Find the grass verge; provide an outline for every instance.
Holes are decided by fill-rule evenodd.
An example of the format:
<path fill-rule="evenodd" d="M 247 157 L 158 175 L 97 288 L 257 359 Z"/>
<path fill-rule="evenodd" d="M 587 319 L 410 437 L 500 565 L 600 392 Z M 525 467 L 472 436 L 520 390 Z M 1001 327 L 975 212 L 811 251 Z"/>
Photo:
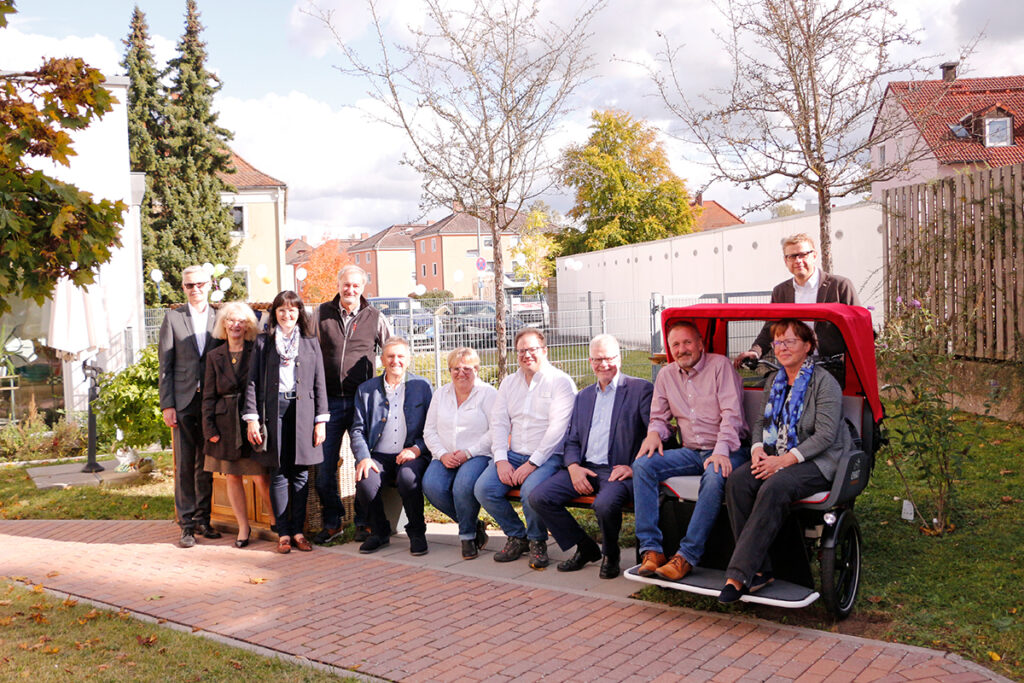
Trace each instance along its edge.
<path fill-rule="evenodd" d="M 182 681 L 267 680 L 290 682 L 316 682 L 346 680 L 327 672 L 255 653 L 133 618 L 127 612 L 112 612 L 77 603 L 74 599 L 61 600 L 43 592 L 41 585 L 26 589 L 9 580 L 0 582 L 0 680 L 29 679 L 41 683 L 86 679 L 103 680 Z"/>

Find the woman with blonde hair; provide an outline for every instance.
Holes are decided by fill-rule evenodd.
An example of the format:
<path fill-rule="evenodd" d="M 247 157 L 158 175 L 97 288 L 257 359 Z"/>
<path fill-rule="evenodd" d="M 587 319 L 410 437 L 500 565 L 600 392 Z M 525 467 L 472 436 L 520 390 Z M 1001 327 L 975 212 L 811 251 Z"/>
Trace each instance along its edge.
<path fill-rule="evenodd" d="M 231 302 L 219 308 L 212 336 L 227 341 L 209 352 L 206 361 L 202 403 L 203 428 L 205 444 L 205 470 L 226 475 L 228 499 L 238 524 L 238 532 L 235 544 L 236 548 L 245 548 L 249 543 L 251 530 L 248 518 L 243 476 L 252 476 L 266 509 L 271 509 L 269 487 L 269 469 L 273 464 L 265 453 L 254 453 L 247 439 L 241 419 L 246 387 L 249 379 L 250 358 L 257 331 L 257 322 L 253 311 L 245 303 Z"/>

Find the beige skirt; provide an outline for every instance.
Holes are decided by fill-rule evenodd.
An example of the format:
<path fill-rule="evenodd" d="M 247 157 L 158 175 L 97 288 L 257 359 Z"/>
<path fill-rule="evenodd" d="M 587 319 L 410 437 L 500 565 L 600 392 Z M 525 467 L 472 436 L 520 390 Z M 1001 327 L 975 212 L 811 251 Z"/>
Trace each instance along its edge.
<path fill-rule="evenodd" d="M 206 455 L 204 459 L 204 471 L 233 475 L 254 476 L 268 474 L 268 469 L 258 462 L 250 458 L 243 458 L 236 460 L 222 460 Z"/>

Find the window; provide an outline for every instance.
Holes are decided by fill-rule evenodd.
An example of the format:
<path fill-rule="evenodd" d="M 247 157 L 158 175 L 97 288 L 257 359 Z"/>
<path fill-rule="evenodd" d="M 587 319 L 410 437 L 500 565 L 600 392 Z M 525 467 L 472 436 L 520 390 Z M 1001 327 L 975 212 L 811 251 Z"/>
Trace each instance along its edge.
<path fill-rule="evenodd" d="M 372 255 L 373 254 L 369 253 L 367 255 L 366 253 L 366 258 L 365 260 L 366 264 L 370 264 L 372 260 Z"/>
<path fill-rule="evenodd" d="M 493 239 L 491 238 L 484 238 L 483 241 L 483 246 L 486 247 L 492 247 L 493 245 Z"/>
<path fill-rule="evenodd" d="M 233 227 L 232 232 L 236 234 L 236 236 L 245 236 L 245 215 L 244 206 L 238 205 L 230 207 L 230 211 L 233 221 Z"/>
<path fill-rule="evenodd" d="M 360 262 L 360 256 L 361 255 L 357 254 L 355 256 L 355 264 L 357 264 L 357 266 Z"/>
<path fill-rule="evenodd" d="M 432 273 L 435 277 L 437 274 L 437 264 L 435 263 L 433 264 L 432 265 Z"/>
<path fill-rule="evenodd" d="M 886 148 L 884 144 L 877 146 L 878 155 L 878 162 L 880 167 L 884 167 L 886 163 Z"/>
<path fill-rule="evenodd" d="M 366 275 L 366 279 L 368 284 L 372 282 L 372 275 L 371 273 L 367 273 Z"/>
<path fill-rule="evenodd" d="M 426 253 L 426 242 L 427 241 L 423 240 L 420 243 L 420 252 L 422 253 Z"/>
<path fill-rule="evenodd" d="M 436 238 L 432 238 L 431 241 L 431 251 L 435 253 L 437 249 Z"/>
<path fill-rule="evenodd" d="M 1010 146 L 1013 144 L 1012 135 L 1012 118 L 1006 117 L 990 118 L 985 120 L 985 147 L 1004 146 Z"/>
<path fill-rule="evenodd" d="M 422 276 L 425 277 L 426 277 L 426 264 L 423 264 L 422 267 Z"/>
<path fill-rule="evenodd" d="M 233 279 L 235 284 L 244 286 L 246 291 L 251 295 L 249 276 L 249 266 L 237 266 L 233 272 Z"/>

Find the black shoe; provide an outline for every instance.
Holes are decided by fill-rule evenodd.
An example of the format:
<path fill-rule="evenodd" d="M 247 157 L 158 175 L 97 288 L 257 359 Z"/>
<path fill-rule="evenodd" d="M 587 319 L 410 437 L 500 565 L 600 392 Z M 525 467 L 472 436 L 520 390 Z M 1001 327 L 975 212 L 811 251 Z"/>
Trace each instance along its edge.
<path fill-rule="evenodd" d="M 369 527 L 361 526 L 357 526 L 356 529 L 353 540 L 356 542 L 362 542 L 367 540 L 371 536 L 371 531 Z"/>
<path fill-rule="evenodd" d="M 474 559 L 479 556 L 478 545 L 474 539 L 461 540 L 461 550 L 463 560 Z"/>
<path fill-rule="evenodd" d="M 428 545 L 424 535 L 417 535 L 413 536 L 410 536 L 410 553 L 414 556 L 421 556 L 428 553 Z"/>
<path fill-rule="evenodd" d="M 486 532 L 486 524 L 482 521 L 478 519 L 476 526 L 476 535 L 474 540 L 477 550 L 485 549 L 489 538 Z"/>
<path fill-rule="evenodd" d="M 560 572 L 568 572 L 577 571 L 583 569 L 587 564 L 602 559 L 600 548 L 588 539 L 577 544 L 575 554 L 569 559 L 559 563 L 556 568 Z"/>
<path fill-rule="evenodd" d="M 183 529 L 178 543 L 179 547 L 186 548 L 190 548 L 195 546 L 196 542 L 193 529 Z"/>
<path fill-rule="evenodd" d="M 545 569 L 549 564 L 549 559 L 547 553 L 547 545 L 546 541 L 529 541 L 529 566 L 533 569 Z"/>
<path fill-rule="evenodd" d="M 526 538 L 513 537 L 509 537 L 503 549 L 494 554 L 494 561 L 499 562 L 510 562 L 517 559 L 529 550 L 529 544 Z"/>
<path fill-rule="evenodd" d="M 342 534 L 343 528 L 339 526 L 336 528 L 329 528 L 325 527 L 315 534 L 312 540 L 315 544 L 322 545 L 326 544 L 336 539 Z"/>
<path fill-rule="evenodd" d="M 390 542 L 390 537 L 380 537 L 375 535 L 371 535 L 359 546 L 359 552 L 363 554 L 367 554 L 375 552 L 381 548 L 388 545 Z"/>
<path fill-rule="evenodd" d="M 762 573 L 757 574 L 751 579 L 748 592 L 753 593 L 758 591 L 774 582 L 774 578 L 772 573 L 767 571 Z"/>
<path fill-rule="evenodd" d="M 619 576 L 621 572 L 620 565 L 620 557 L 603 556 L 598 578 L 605 579 L 613 579 Z"/>
<path fill-rule="evenodd" d="M 242 539 L 237 538 L 234 542 L 234 547 L 241 549 L 246 547 L 249 545 L 251 537 L 251 528 L 246 538 Z"/>
<path fill-rule="evenodd" d="M 727 583 L 718 597 L 718 602 L 722 604 L 731 604 L 739 601 L 742 596 L 748 594 L 748 587 L 744 585 L 739 588 Z"/>
<path fill-rule="evenodd" d="M 207 539 L 218 539 L 222 537 L 222 534 L 214 528 L 208 525 L 201 524 L 196 527 L 196 534 L 200 535 Z"/>

